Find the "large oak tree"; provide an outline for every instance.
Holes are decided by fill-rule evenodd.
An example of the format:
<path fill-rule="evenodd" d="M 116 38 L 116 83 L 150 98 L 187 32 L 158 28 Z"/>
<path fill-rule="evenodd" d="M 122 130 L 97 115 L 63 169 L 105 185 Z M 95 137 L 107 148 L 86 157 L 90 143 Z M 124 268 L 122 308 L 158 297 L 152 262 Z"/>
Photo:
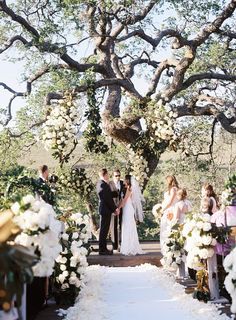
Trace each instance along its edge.
<path fill-rule="evenodd" d="M 65 91 L 71 90 L 74 99 L 80 99 L 92 86 L 85 80 L 89 71 L 93 73 L 92 89 L 100 94 L 101 122 L 105 133 L 116 141 L 125 145 L 131 145 L 133 149 L 147 160 L 150 176 L 157 166 L 160 155 L 169 146 L 169 141 L 155 142 L 155 134 L 149 124 L 155 106 L 167 105 L 177 114 L 177 118 L 205 116 L 212 120 L 213 126 L 218 122 L 227 132 L 236 133 L 235 83 L 236 79 L 235 52 L 236 37 L 235 16 L 236 0 L 221 1 L 149 0 L 98 1 L 66 0 L 22 0 L 12 1 L 0 0 L 0 54 L 24 61 L 27 68 L 25 74 L 26 88 L 25 92 L 19 92 L 4 82 L 0 85 L 12 94 L 1 123 L 8 128 L 9 136 L 18 137 L 27 132 L 41 126 L 45 120 L 44 112 L 37 112 L 38 116 L 27 122 L 29 127 L 23 130 L 15 130 L 9 125 L 12 119 L 12 108 L 17 97 L 25 97 L 30 107 L 34 102 L 38 109 L 40 104 L 29 96 L 34 96 L 36 100 L 43 95 L 48 106 L 65 95 Z M 147 120 L 143 128 L 141 119 Z M 65 80 L 58 81 L 58 77 Z"/>

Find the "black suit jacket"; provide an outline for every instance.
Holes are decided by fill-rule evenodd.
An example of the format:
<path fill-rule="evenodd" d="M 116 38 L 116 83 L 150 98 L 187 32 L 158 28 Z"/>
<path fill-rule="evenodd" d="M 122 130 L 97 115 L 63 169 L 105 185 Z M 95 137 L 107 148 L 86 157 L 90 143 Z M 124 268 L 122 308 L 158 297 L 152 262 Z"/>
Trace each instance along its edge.
<path fill-rule="evenodd" d="M 49 205 L 53 205 L 55 204 L 55 200 L 54 195 L 49 184 L 44 180 L 40 177 L 36 180 L 35 191 L 45 202 L 51 204 Z"/>
<path fill-rule="evenodd" d="M 100 215 L 108 215 L 113 213 L 114 211 L 115 213 L 116 208 L 115 204 L 113 200 L 113 195 L 109 185 L 103 180 L 100 180 L 97 185 L 97 191 L 99 198 L 99 211 Z"/>
<path fill-rule="evenodd" d="M 119 200 L 125 196 L 126 191 L 125 186 L 123 180 L 120 180 L 120 187 L 121 187 L 119 191 Z"/>

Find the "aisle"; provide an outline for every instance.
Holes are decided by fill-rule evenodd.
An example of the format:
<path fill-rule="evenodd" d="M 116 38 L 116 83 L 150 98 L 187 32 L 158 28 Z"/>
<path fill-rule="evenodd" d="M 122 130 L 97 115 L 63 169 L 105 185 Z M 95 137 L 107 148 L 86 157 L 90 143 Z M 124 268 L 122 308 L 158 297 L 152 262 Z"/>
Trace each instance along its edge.
<path fill-rule="evenodd" d="M 220 315 L 215 305 L 202 303 L 185 294 L 183 287 L 175 282 L 172 276 L 154 266 L 148 265 L 138 267 L 118 268 L 94 267 L 90 267 L 87 276 L 88 283 L 83 289 L 79 300 L 75 306 L 69 309 L 66 320 L 150 320 L 154 319 L 177 320 L 213 320 L 224 320 L 229 319 L 225 314 Z"/>

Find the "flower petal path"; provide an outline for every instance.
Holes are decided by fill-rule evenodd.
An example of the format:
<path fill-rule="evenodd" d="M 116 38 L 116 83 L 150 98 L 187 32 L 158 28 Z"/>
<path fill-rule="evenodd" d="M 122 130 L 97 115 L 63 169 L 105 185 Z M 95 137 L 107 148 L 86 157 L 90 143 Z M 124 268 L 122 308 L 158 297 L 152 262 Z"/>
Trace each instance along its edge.
<path fill-rule="evenodd" d="M 69 309 L 67 313 L 66 320 L 139 320 L 143 319 L 188 320 L 226 320 L 231 319 L 226 315 L 221 313 L 216 305 L 210 303 L 206 304 L 193 299 L 190 295 L 185 294 L 184 287 L 175 282 L 173 275 L 169 274 L 161 268 L 147 264 L 136 267 L 114 267 L 110 268 L 106 267 L 94 266 L 89 267 L 85 279 L 85 285 L 82 290 L 80 297 L 75 306 Z"/>

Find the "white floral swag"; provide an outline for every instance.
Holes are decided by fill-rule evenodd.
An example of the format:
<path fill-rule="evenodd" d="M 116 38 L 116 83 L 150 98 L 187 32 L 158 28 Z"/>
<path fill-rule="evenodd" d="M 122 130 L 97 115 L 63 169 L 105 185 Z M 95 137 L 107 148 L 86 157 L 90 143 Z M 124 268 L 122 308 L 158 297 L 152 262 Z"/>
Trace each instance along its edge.
<path fill-rule="evenodd" d="M 38 277 L 46 277 L 52 274 L 56 258 L 62 249 L 62 248 L 59 242 L 60 234 L 62 230 L 62 223 L 56 218 L 56 214 L 52 206 L 46 203 L 42 200 L 35 199 L 32 195 L 27 195 L 19 202 L 14 203 L 11 208 L 15 216 L 14 221 L 20 228 L 22 231 L 15 239 L 15 243 L 22 245 L 29 248 L 32 248 L 39 258 L 39 261 L 33 268 L 34 275 Z"/>

